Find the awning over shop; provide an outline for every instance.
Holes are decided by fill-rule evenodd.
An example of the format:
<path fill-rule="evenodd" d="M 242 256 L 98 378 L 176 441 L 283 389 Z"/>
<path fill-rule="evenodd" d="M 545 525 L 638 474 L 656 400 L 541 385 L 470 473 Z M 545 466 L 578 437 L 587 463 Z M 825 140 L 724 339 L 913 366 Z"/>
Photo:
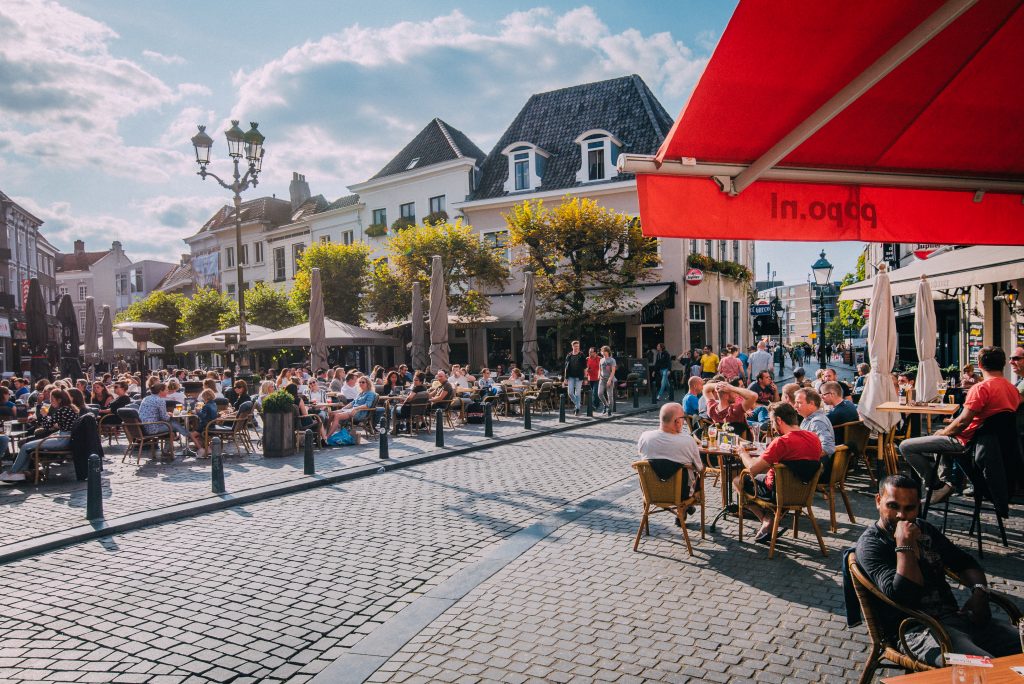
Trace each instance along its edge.
<path fill-rule="evenodd" d="M 1024 90 L 1018 86 L 1024 58 L 1024 0 L 920 0 L 916 2 L 808 0 L 781 3 L 741 0 L 707 67 L 657 156 L 621 154 L 619 168 L 636 173 L 644 234 L 671 237 L 823 241 L 845 240 L 958 244 L 1024 244 Z"/>
<path fill-rule="evenodd" d="M 1024 247 L 1006 246 L 972 246 L 945 252 L 924 260 L 920 260 L 901 268 L 890 271 L 891 291 L 893 296 L 916 294 L 920 275 L 927 275 L 933 294 L 938 295 L 940 291 L 1017 279 L 1024 276 Z M 870 300 L 875 278 L 846 286 L 841 292 L 839 300 Z"/>

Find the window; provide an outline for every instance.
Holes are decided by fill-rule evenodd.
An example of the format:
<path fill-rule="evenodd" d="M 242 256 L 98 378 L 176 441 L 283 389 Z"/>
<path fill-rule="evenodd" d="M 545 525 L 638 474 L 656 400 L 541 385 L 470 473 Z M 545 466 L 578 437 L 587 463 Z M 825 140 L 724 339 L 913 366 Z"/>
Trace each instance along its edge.
<path fill-rule="evenodd" d="M 226 268 L 234 267 L 234 247 L 225 247 L 225 258 Z"/>
<path fill-rule="evenodd" d="M 445 195 L 442 195 L 429 198 L 429 213 L 437 213 L 446 211 L 446 200 Z"/>
<path fill-rule="evenodd" d="M 286 280 L 285 251 L 285 247 L 276 247 L 273 251 L 274 279 L 274 282 L 281 282 Z"/>
<path fill-rule="evenodd" d="M 87 294 L 87 286 L 81 284 L 78 289 L 79 291 L 79 301 L 85 301 Z"/>
<path fill-rule="evenodd" d="M 705 254 L 709 257 L 714 257 L 713 253 L 712 240 L 705 240 Z"/>
<path fill-rule="evenodd" d="M 323 235 L 321 236 L 320 236 L 319 240 L 321 244 L 330 244 L 332 238 L 328 235 Z"/>
<path fill-rule="evenodd" d="M 707 305 L 700 303 L 690 303 L 689 308 L 690 347 L 695 348 L 700 348 L 708 344 L 707 330 L 706 325 Z"/>
<path fill-rule="evenodd" d="M 415 206 L 415 202 L 401 204 L 399 208 L 401 218 L 407 218 L 415 221 L 416 215 Z"/>
<path fill-rule="evenodd" d="M 387 225 L 387 220 L 386 209 L 381 208 L 379 209 L 374 209 L 372 212 L 372 224 L 379 225 Z"/>
<path fill-rule="evenodd" d="M 235 283 L 226 283 L 226 293 L 231 296 L 235 296 L 236 292 L 236 288 Z"/>
<path fill-rule="evenodd" d="M 733 261 L 737 263 L 742 263 L 740 252 L 740 242 L 737 240 L 733 240 Z"/>
<path fill-rule="evenodd" d="M 116 277 L 115 287 L 117 296 L 125 296 L 129 294 L 128 274 L 124 273 L 118 273 Z"/>
<path fill-rule="evenodd" d="M 79 326 L 79 330 L 84 332 L 85 326 L 85 318 L 86 316 L 84 311 L 78 311 Z"/>
<path fill-rule="evenodd" d="M 728 260 L 727 244 L 727 240 L 719 240 L 719 260 L 724 261 Z"/>
<path fill-rule="evenodd" d="M 249 256 L 249 244 L 242 244 L 239 256 L 239 263 L 246 266 L 249 262 L 248 256 Z"/>
<path fill-rule="evenodd" d="M 417 165 L 420 160 L 420 157 L 416 157 L 411 160 L 408 164 L 406 168 L 406 170 L 408 170 L 412 169 Z"/>
<path fill-rule="evenodd" d="M 299 262 L 300 261 L 305 248 L 305 244 L 301 243 L 293 244 L 293 274 L 299 271 Z"/>
<path fill-rule="evenodd" d="M 254 255 L 256 264 L 262 264 L 264 261 L 264 243 L 261 241 L 255 241 L 253 247 L 254 245 Z"/>
<path fill-rule="evenodd" d="M 509 159 L 509 174 L 503 189 L 507 192 L 524 191 L 535 189 L 540 185 L 545 174 L 546 163 L 549 153 L 530 143 L 518 142 L 510 145 L 501 151 Z"/>
<path fill-rule="evenodd" d="M 689 242 L 689 253 L 694 254 L 698 252 L 698 241 L 695 239 L 691 239 Z"/>
<path fill-rule="evenodd" d="M 349 245 L 353 244 L 354 240 L 354 233 L 352 230 L 342 231 L 342 243 L 345 245 Z"/>
<path fill-rule="evenodd" d="M 60 285 L 58 288 L 58 292 L 61 297 L 70 293 L 66 285 Z M 12 287 L 12 291 L 17 292 L 17 288 Z M 12 278 L 14 277 L 12 273 Z"/>
<path fill-rule="evenodd" d="M 130 273 L 131 292 L 140 294 L 144 292 L 143 277 L 142 269 L 132 269 Z"/>
<path fill-rule="evenodd" d="M 495 231 L 482 234 L 483 243 L 498 254 L 505 262 L 510 262 L 510 250 L 507 246 L 508 235 L 508 231 Z"/>
<path fill-rule="evenodd" d="M 732 303 L 732 320 L 733 342 L 738 345 L 740 342 L 740 303 L 737 301 Z"/>
<path fill-rule="evenodd" d="M 581 146 L 582 160 L 581 168 L 577 174 L 577 180 L 581 182 L 590 182 L 610 179 L 617 175 L 616 165 L 619 153 L 623 145 L 622 141 L 604 130 L 593 129 L 585 132 L 575 139 L 575 143 Z"/>
<path fill-rule="evenodd" d="M 719 325 L 719 348 L 724 349 L 727 343 L 728 323 L 728 306 L 729 302 L 726 300 L 720 300 Z"/>

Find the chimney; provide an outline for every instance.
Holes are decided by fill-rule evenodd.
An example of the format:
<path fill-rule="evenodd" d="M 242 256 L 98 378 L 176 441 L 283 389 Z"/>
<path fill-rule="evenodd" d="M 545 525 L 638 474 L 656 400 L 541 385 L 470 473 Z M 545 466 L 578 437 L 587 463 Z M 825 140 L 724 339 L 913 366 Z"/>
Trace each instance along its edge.
<path fill-rule="evenodd" d="M 84 241 L 80 240 L 74 240 L 74 254 L 78 255 L 84 253 Z"/>
<path fill-rule="evenodd" d="M 293 177 L 289 187 L 291 206 L 293 212 L 311 196 L 309 187 L 304 175 L 293 171 Z"/>
<path fill-rule="evenodd" d="M 181 255 L 180 264 L 182 266 L 188 265 L 192 261 L 192 256 L 189 252 Z"/>

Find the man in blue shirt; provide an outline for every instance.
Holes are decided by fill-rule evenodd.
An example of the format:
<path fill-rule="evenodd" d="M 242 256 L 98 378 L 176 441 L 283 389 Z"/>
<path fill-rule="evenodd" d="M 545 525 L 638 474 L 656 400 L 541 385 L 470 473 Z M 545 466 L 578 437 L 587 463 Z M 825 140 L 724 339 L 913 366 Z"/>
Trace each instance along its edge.
<path fill-rule="evenodd" d="M 685 414 L 689 416 L 698 415 L 699 411 L 699 403 L 702 396 L 703 388 L 703 378 L 695 376 L 688 379 L 688 392 L 685 396 L 683 406 Z"/>

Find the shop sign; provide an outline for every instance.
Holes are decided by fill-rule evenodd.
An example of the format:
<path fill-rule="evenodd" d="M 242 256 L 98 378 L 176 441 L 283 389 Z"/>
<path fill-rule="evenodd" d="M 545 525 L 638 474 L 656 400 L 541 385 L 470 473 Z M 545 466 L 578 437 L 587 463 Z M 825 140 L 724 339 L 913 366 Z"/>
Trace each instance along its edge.
<path fill-rule="evenodd" d="M 685 273 L 685 282 L 689 285 L 697 285 L 704 281 L 704 274 L 700 269 L 692 268 Z"/>
<path fill-rule="evenodd" d="M 11 330 L 10 323 L 8 318 L 0 318 L 0 338 L 11 338 Z"/>
<path fill-rule="evenodd" d="M 983 346 L 983 330 L 984 326 L 982 321 L 975 320 L 970 322 L 968 328 L 968 347 L 969 363 L 976 365 L 978 361 L 978 356 Z"/>
<path fill-rule="evenodd" d="M 1024 347 L 1024 323 L 1016 323 L 1016 346 L 1020 347 Z"/>

